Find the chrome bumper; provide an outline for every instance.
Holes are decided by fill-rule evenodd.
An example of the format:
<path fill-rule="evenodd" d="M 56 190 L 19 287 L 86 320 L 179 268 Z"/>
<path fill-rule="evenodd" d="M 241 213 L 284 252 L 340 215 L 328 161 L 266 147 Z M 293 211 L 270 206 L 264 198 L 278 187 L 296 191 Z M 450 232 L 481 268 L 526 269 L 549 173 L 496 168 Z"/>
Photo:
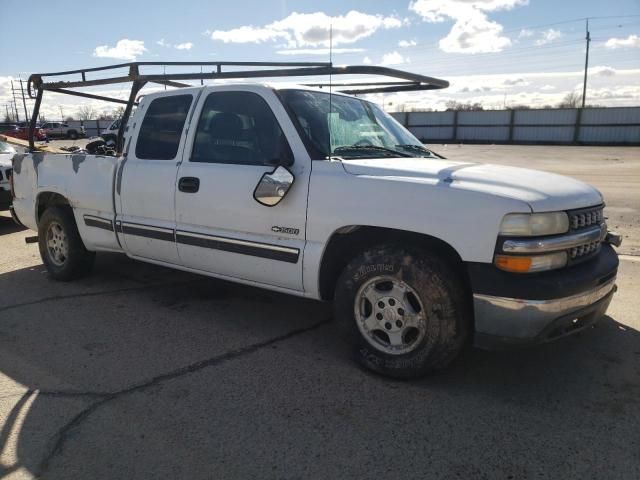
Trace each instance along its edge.
<path fill-rule="evenodd" d="M 595 288 L 572 296 L 549 300 L 529 300 L 478 294 L 474 294 L 475 328 L 477 337 L 476 346 L 491 348 L 487 343 L 497 343 L 487 339 L 497 340 L 499 344 L 537 343 L 553 339 L 579 330 L 593 323 L 603 316 L 616 288 L 615 277 Z"/>

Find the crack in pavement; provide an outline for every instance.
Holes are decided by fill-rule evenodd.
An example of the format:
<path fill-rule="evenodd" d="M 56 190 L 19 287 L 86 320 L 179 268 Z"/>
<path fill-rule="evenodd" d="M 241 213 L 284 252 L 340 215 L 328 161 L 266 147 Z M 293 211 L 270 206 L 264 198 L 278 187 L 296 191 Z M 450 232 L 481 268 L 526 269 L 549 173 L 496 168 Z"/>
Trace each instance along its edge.
<path fill-rule="evenodd" d="M 72 430 L 79 426 L 93 413 L 107 403 L 128 394 L 139 392 L 162 383 L 194 373 L 209 367 L 217 366 L 232 360 L 249 355 L 272 345 L 315 330 L 331 322 L 332 318 L 328 318 L 307 327 L 292 330 L 286 333 L 261 342 L 238 348 L 210 358 L 196 362 L 172 371 L 151 378 L 118 391 L 104 394 L 96 392 L 84 392 L 87 396 L 91 395 L 102 396 L 103 398 L 89 405 L 63 426 L 50 441 L 51 447 L 39 465 L 36 476 L 40 477 L 45 474 L 49 467 L 51 462 L 61 451 Z M 51 394 L 59 394 L 64 395 L 69 392 L 47 392 Z M 73 392 L 72 396 L 81 396 L 83 392 Z"/>
<path fill-rule="evenodd" d="M 161 288 L 179 286 L 196 282 L 196 279 L 183 282 L 158 284 L 145 284 L 140 286 L 117 289 L 105 291 L 91 292 L 87 292 L 74 294 L 45 297 L 36 300 L 0 307 L 0 313 L 10 310 L 39 304 L 54 301 L 77 298 L 90 297 L 122 293 L 126 292 L 143 290 L 153 288 Z"/>

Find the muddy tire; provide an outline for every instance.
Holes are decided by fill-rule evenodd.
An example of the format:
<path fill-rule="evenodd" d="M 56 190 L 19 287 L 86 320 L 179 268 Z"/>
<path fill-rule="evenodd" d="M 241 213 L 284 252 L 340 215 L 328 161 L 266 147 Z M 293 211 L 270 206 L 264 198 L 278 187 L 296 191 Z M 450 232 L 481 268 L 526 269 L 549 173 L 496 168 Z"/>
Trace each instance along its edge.
<path fill-rule="evenodd" d="M 441 258 L 418 249 L 388 245 L 370 249 L 352 260 L 343 271 L 338 280 L 334 302 L 335 315 L 352 343 L 356 360 L 365 367 L 378 373 L 397 378 L 415 378 L 445 367 L 459 355 L 468 338 L 471 322 L 470 304 L 464 284 L 451 266 Z"/>
<path fill-rule="evenodd" d="M 79 137 L 78 132 L 75 130 L 69 130 L 67 133 L 67 138 L 74 140 L 78 139 Z"/>
<path fill-rule="evenodd" d="M 43 262 L 52 278 L 61 281 L 71 281 L 87 275 L 91 271 L 95 258 L 95 253 L 86 249 L 79 235 L 73 214 L 69 207 L 49 207 L 43 214 L 39 222 L 38 231 L 39 250 Z"/>

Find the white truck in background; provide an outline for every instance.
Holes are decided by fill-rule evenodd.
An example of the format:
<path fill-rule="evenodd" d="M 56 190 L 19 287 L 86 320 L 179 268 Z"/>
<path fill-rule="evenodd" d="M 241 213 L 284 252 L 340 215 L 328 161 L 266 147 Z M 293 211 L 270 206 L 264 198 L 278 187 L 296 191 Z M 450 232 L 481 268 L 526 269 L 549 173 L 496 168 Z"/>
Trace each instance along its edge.
<path fill-rule="evenodd" d="M 3 141 L 0 141 L 0 211 L 9 210 L 11 205 L 10 178 L 12 174 L 12 159 L 16 151 L 11 145 Z"/>
<path fill-rule="evenodd" d="M 348 329 L 356 357 L 366 367 L 386 375 L 408 379 L 447 366 L 469 342 L 489 348 L 545 342 L 582 330 L 603 316 L 615 291 L 618 257 L 610 244 L 619 244 L 619 236 L 608 232 L 603 214 L 604 200 L 594 187 L 567 177 L 527 169 L 445 160 L 426 149 L 412 134 L 374 104 L 352 96 L 305 87 L 283 87 L 261 84 L 233 84 L 175 89 L 145 96 L 127 125 L 123 156 L 16 154 L 13 158 L 13 213 L 21 223 L 38 232 L 40 254 L 52 278 L 67 281 L 89 274 L 97 251 L 121 252 L 138 260 L 310 298 L 334 302 L 336 318 Z"/>
<path fill-rule="evenodd" d="M 72 127 L 64 122 L 45 122 L 41 127 L 45 132 L 48 138 L 66 138 L 74 140 L 86 136 L 86 130 L 84 126 L 76 127 Z"/>

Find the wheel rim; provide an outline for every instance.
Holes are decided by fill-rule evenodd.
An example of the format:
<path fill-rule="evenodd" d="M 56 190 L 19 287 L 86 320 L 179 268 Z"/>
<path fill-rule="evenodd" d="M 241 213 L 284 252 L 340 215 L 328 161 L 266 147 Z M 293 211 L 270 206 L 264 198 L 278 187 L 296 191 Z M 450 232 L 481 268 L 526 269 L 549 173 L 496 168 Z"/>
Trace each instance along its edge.
<path fill-rule="evenodd" d="M 68 257 L 68 241 L 67 236 L 62 226 L 56 222 L 51 222 L 47 230 L 46 240 L 49 259 L 57 266 L 63 266 Z"/>
<path fill-rule="evenodd" d="M 426 316 L 424 307 L 416 291 L 404 282 L 393 277 L 379 276 L 371 279 L 361 286 L 356 295 L 354 307 L 356 321 L 359 329 L 363 336 L 373 347 L 387 354 L 399 355 L 408 353 L 416 348 L 424 337 L 426 332 Z"/>

